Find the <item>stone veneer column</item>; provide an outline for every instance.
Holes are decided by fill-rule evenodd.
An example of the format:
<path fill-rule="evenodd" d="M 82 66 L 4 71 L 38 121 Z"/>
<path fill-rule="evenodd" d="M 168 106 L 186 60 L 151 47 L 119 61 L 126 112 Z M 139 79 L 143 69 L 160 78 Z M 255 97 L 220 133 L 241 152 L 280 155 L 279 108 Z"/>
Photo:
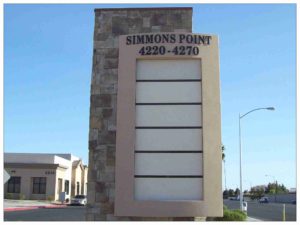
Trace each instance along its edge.
<path fill-rule="evenodd" d="M 194 218 L 171 218 L 119 217 L 114 216 L 115 171 L 116 131 L 116 120 L 118 68 L 118 47 L 119 35 L 133 34 L 138 33 L 165 32 L 192 32 L 192 8 L 127 8 L 119 9 L 95 9 L 94 45 L 93 50 L 93 62 L 91 86 L 90 111 L 89 144 L 89 167 L 87 197 L 88 201 L 86 212 L 86 220 L 93 221 L 110 220 L 194 220 Z"/>

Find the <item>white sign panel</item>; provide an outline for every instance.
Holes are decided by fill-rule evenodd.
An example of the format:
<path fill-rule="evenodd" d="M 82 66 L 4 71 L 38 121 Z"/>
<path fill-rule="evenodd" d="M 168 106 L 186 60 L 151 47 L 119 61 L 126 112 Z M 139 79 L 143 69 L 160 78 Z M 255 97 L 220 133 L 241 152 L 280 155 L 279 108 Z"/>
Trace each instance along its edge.
<path fill-rule="evenodd" d="M 140 200 L 202 200 L 202 131 L 201 80 L 201 73 L 200 60 L 175 60 L 137 60 L 136 113 L 136 133 L 135 166 L 135 199 Z"/>

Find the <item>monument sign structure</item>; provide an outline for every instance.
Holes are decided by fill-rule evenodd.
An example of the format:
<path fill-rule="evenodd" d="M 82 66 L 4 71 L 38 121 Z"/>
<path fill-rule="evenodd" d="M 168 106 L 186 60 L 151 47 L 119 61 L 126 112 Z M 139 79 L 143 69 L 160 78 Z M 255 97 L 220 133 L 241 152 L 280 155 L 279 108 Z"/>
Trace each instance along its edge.
<path fill-rule="evenodd" d="M 218 41 L 217 36 L 191 33 L 192 8 L 148 8 L 146 9 L 107 9 L 95 10 L 96 14 L 94 45 L 94 58 L 91 97 L 89 156 L 89 166 L 87 220 L 192 220 L 196 217 L 222 216 L 221 165 L 221 144 Z"/>

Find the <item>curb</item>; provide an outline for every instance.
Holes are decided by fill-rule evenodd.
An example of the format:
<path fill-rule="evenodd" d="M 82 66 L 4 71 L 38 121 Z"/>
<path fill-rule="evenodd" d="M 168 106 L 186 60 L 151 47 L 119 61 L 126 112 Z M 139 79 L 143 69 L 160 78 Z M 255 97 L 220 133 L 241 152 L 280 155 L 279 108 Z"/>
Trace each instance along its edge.
<path fill-rule="evenodd" d="M 33 206 L 31 207 L 20 207 L 6 208 L 5 207 L 4 212 L 21 211 L 29 210 L 38 209 L 38 207 L 37 206 Z"/>
<path fill-rule="evenodd" d="M 46 206 L 42 206 L 39 208 L 64 208 L 68 206 L 66 205 L 50 205 Z"/>
<path fill-rule="evenodd" d="M 65 205 L 48 205 L 44 206 L 36 206 L 20 207 L 16 207 L 6 208 L 5 207 L 4 212 L 21 211 L 30 210 L 37 209 L 46 208 L 44 209 L 59 208 L 64 208 L 68 206 Z"/>

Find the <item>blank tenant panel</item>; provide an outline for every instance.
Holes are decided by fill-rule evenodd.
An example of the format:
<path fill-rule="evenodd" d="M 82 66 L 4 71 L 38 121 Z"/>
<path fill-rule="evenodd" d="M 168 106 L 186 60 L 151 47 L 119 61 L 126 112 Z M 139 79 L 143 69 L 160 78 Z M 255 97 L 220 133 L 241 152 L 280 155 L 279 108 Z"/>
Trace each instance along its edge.
<path fill-rule="evenodd" d="M 136 126 L 184 126 L 182 127 L 191 126 L 202 126 L 201 117 L 202 119 L 201 112 L 201 105 L 136 105 Z"/>
<path fill-rule="evenodd" d="M 176 60 L 138 60 L 137 63 L 137 73 L 136 71 L 137 80 L 158 80 L 191 79 L 200 79 L 201 77 L 200 70 L 201 72 L 201 64 L 199 59 L 191 59 L 187 60 L 183 59 L 178 59 Z"/>
<path fill-rule="evenodd" d="M 159 175 L 193 175 L 197 176 L 202 175 L 202 153 L 135 153 L 135 174 L 138 175 L 154 175 L 152 174 Z"/>
<path fill-rule="evenodd" d="M 201 103 L 201 82 L 136 82 L 136 103 Z"/>
<path fill-rule="evenodd" d="M 135 178 L 135 200 L 156 200 L 161 201 L 166 200 L 164 201 L 177 200 L 203 200 L 202 187 L 202 178 Z"/>
<path fill-rule="evenodd" d="M 144 151 L 157 151 L 161 150 L 168 151 L 172 151 L 176 150 L 181 151 L 197 151 L 202 150 L 202 129 L 136 129 L 135 150 Z"/>

